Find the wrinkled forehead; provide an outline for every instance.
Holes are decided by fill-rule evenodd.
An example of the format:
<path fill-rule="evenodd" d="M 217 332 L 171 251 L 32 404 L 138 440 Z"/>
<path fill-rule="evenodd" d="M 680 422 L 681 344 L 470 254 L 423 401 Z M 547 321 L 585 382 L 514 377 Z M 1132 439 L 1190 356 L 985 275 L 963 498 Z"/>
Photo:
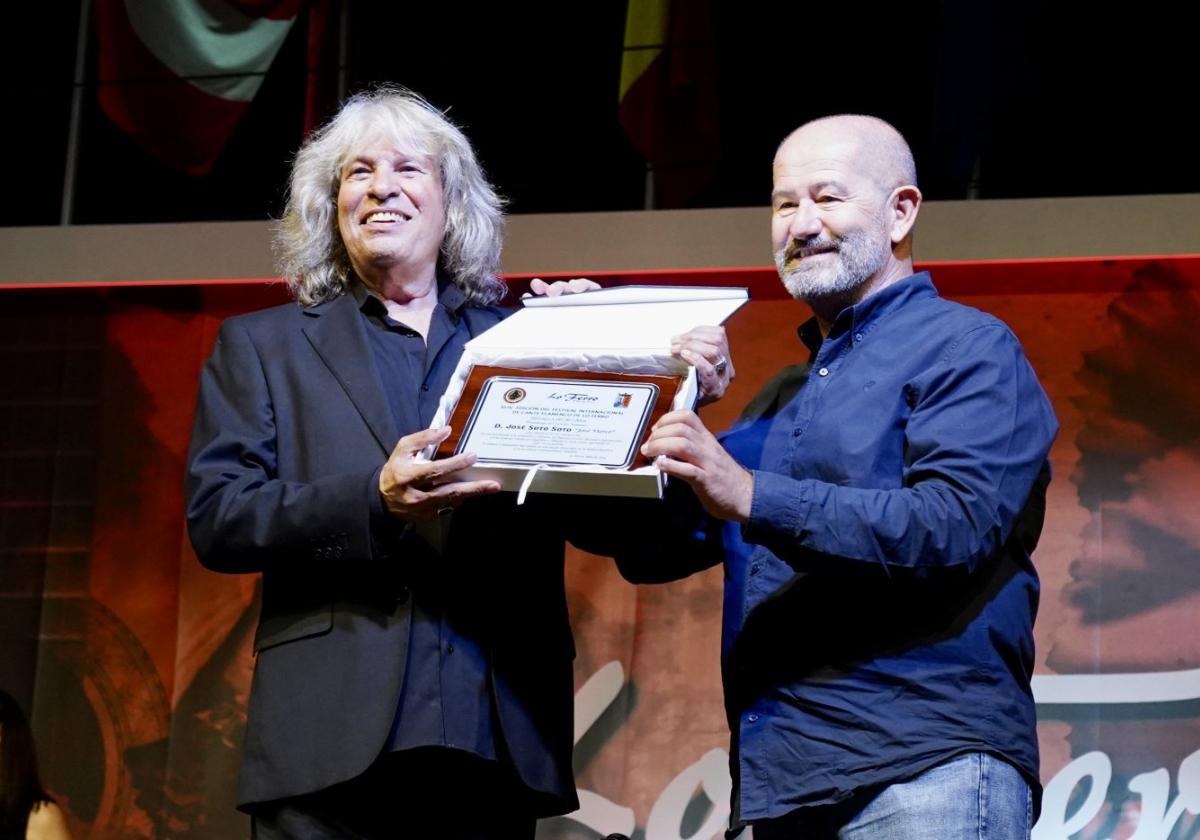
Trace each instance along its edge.
<path fill-rule="evenodd" d="M 412 157 L 426 157 L 436 162 L 440 159 L 441 145 L 435 127 L 427 123 L 423 115 L 413 115 L 388 108 L 379 107 L 374 109 L 359 120 L 349 140 L 343 145 L 342 154 L 338 161 L 338 171 L 342 170 L 346 164 L 372 150 L 386 147 Z"/>
<path fill-rule="evenodd" d="M 781 181 L 818 179 L 823 180 L 875 180 L 862 141 L 856 137 L 831 135 L 825 132 L 796 133 L 781 145 L 773 162 L 773 177 L 777 187 Z"/>

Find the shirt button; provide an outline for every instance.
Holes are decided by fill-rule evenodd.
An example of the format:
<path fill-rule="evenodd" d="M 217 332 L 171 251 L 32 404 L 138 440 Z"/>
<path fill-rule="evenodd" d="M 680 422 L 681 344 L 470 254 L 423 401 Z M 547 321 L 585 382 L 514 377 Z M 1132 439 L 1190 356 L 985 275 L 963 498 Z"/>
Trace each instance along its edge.
<path fill-rule="evenodd" d="M 430 387 L 428 383 L 426 383 L 421 386 L 423 391 L 427 391 L 431 388 Z"/>
<path fill-rule="evenodd" d="M 452 643 L 448 643 L 446 649 L 446 653 L 449 654 L 453 654 L 454 650 L 454 646 Z"/>
<path fill-rule="evenodd" d="M 747 715 L 747 721 L 750 723 L 756 723 L 759 719 L 759 715 L 756 713 L 751 713 Z"/>
<path fill-rule="evenodd" d="M 819 376 L 824 377 L 829 374 L 829 369 L 825 367 L 821 367 L 818 372 Z"/>
<path fill-rule="evenodd" d="M 854 341 L 856 342 L 862 342 L 864 337 L 862 333 L 856 333 L 854 336 Z"/>
<path fill-rule="evenodd" d="M 750 569 L 750 575 L 756 575 L 760 573 L 762 568 L 761 564 L 757 564 L 752 565 Z"/>

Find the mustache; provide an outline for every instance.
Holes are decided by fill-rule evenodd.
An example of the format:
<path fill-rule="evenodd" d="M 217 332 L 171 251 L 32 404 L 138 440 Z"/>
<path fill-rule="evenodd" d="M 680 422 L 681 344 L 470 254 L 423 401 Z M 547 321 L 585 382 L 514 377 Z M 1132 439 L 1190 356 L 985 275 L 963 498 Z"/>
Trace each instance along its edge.
<path fill-rule="evenodd" d="M 793 240 L 785 247 L 783 255 L 785 261 L 810 256 L 814 254 L 832 251 L 839 251 L 841 246 L 841 240 L 834 238 L 817 235 L 800 240 Z"/>

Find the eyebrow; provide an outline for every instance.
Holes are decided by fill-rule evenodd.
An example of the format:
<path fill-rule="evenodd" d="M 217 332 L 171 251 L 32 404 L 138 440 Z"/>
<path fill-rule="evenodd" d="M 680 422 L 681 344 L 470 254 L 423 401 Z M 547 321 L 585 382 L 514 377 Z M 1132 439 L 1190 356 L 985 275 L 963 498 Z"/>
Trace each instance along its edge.
<path fill-rule="evenodd" d="M 801 192 L 812 193 L 818 193 L 824 190 L 828 189 L 840 194 L 844 194 L 850 192 L 848 186 L 842 182 L 834 180 L 822 180 L 809 185 Z M 793 196 L 797 194 L 797 190 L 793 189 L 776 189 L 772 191 L 771 197 L 773 202 L 781 198 Z"/>
<path fill-rule="evenodd" d="M 845 193 L 849 191 L 847 185 L 841 182 L 834 180 L 819 181 L 809 186 L 810 192 L 820 192 L 827 189 L 830 189 L 838 193 Z"/>
<path fill-rule="evenodd" d="M 433 156 L 421 153 L 412 153 L 404 152 L 394 157 L 390 154 L 384 155 L 375 155 L 365 152 L 350 155 L 341 165 L 339 172 L 343 175 L 352 166 L 360 163 L 372 166 L 376 165 L 380 159 L 388 159 L 394 163 L 407 164 L 430 167 L 435 165 Z"/>

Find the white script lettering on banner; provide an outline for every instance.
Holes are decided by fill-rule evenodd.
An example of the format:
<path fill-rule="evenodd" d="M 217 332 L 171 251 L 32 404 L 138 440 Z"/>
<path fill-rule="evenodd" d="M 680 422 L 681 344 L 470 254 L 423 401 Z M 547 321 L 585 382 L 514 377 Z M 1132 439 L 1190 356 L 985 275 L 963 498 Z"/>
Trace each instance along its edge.
<path fill-rule="evenodd" d="M 1065 840 L 1084 828 L 1101 813 L 1107 799 L 1112 778 L 1112 764 L 1108 755 L 1100 751 L 1093 751 L 1076 758 L 1056 774 L 1045 786 L 1041 817 L 1032 834 L 1033 840 Z M 1161 768 L 1135 776 L 1128 783 L 1129 792 L 1140 796 L 1140 808 L 1136 830 L 1128 840 L 1167 840 L 1185 811 L 1193 815 L 1200 814 L 1200 750 L 1183 759 L 1178 770 L 1176 798 L 1170 801 L 1171 779 L 1167 768 Z M 1072 813 L 1068 813 L 1071 796 L 1077 786 L 1086 781 L 1090 784 L 1086 799 Z"/>
<path fill-rule="evenodd" d="M 644 840 L 708 840 L 721 836 L 728 821 L 731 784 L 728 768 L 728 754 L 724 749 L 714 748 L 686 767 L 665 787 L 652 808 L 646 824 Z M 575 743 L 579 742 L 582 737 L 620 693 L 625 681 L 623 668 L 617 660 L 600 668 L 577 692 L 575 698 Z M 617 833 L 632 835 L 637 827 L 633 809 L 617 804 L 595 792 L 579 789 L 580 808 L 566 817 L 602 835 Z M 698 787 L 712 805 L 701 826 L 686 836 L 681 833 L 684 816 Z"/>
<path fill-rule="evenodd" d="M 721 748 L 712 748 L 677 774 L 660 793 L 646 821 L 644 840 L 710 840 L 720 836 L 728 820 L 731 783 L 728 771 L 728 753 Z M 1045 784 L 1041 816 L 1032 833 L 1032 840 L 1066 840 L 1081 831 L 1101 814 L 1108 799 L 1113 774 L 1111 758 L 1102 751 L 1091 751 L 1071 761 Z M 1183 814 L 1200 815 L 1200 749 L 1183 760 L 1178 770 L 1173 800 L 1170 773 L 1165 767 L 1139 774 L 1128 781 L 1129 792 L 1141 798 L 1136 830 L 1127 840 L 1168 840 Z M 618 696 L 626 681 L 621 663 L 614 660 L 597 671 L 578 691 L 575 698 L 575 740 L 576 744 Z M 638 825 L 633 810 L 592 791 L 580 789 L 580 808 L 567 817 L 603 836 L 614 832 L 632 836 Z M 698 788 L 712 804 L 700 827 L 684 837 L 682 830 L 683 818 Z M 1086 799 L 1071 810 L 1071 796 L 1082 783 L 1088 785 Z"/>

